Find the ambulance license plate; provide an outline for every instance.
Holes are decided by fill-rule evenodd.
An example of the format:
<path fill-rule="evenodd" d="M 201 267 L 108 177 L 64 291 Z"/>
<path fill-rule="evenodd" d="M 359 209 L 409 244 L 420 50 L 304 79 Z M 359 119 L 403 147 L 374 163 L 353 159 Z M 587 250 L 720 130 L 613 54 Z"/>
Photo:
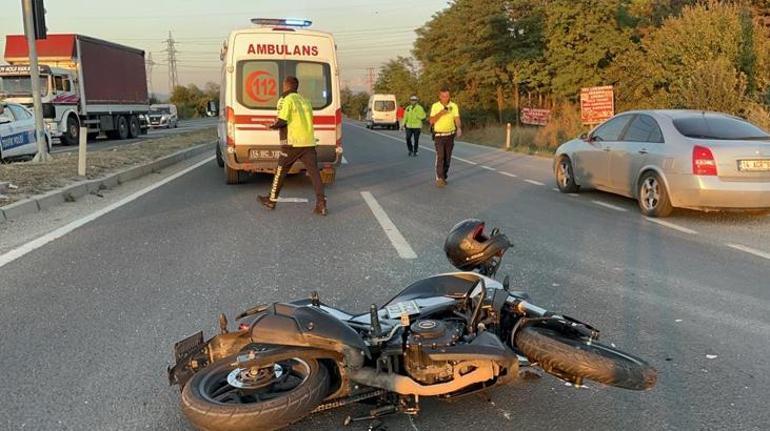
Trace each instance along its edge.
<path fill-rule="evenodd" d="M 280 150 L 277 150 L 249 149 L 249 157 L 251 160 L 262 161 L 270 161 L 277 160 L 279 157 Z"/>

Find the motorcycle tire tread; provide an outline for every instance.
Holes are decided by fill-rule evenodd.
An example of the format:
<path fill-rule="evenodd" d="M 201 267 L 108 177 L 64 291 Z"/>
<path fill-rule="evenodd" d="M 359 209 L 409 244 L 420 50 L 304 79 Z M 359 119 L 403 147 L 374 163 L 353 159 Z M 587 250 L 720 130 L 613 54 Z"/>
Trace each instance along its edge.
<path fill-rule="evenodd" d="M 646 390 L 651 388 L 655 385 L 657 377 L 657 371 L 644 361 L 631 355 L 598 343 L 587 344 L 584 340 L 565 336 L 553 330 L 544 328 L 531 326 L 523 329 L 516 334 L 515 344 L 533 362 L 537 362 L 545 370 L 557 370 L 568 375 L 580 377 L 616 387 L 634 390 Z M 597 353 L 602 349 L 606 354 Z"/>
<path fill-rule="evenodd" d="M 243 405 L 239 406 L 212 404 L 201 397 L 197 389 L 206 369 L 202 370 L 192 377 L 182 390 L 181 405 L 184 414 L 195 428 L 202 431 L 266 431 L 280 429 L 300 420 L 309 414 L 329 393 L 329 371 L 315 359 L 303 358 L 312 371 L 306 382 L 296 389 L 282 396 L 254 405 Z M 217 367 L 228 366 L 235 361 L 235 356 L 224 358 L 209 366 L 209 373 Z"/>

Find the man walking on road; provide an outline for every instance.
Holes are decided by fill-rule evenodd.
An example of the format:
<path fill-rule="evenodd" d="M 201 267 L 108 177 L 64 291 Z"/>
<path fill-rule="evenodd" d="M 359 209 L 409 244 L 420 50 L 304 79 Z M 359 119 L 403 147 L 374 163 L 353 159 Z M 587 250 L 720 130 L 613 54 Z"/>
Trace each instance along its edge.
<path fill-rule="evenodd" d="M 316 205 L 313 212 L 322 215 L 327 215 L 326 201 L 324 190 L 317 164 L 316 144 L 313 127 L 313 111 L 309 102 L 296 92 L 300 83 L 295 76 L 287 76 L 283 82 L 283 93 L 277 104 L 277 118 L 270 128 L 279 130 L 281 148 L 277 166 L 269 196 L 259 195 L 258 200 L 261 204 L 269 209 L 275 208 L 285 176 L 295 162 L 299 160 L 303 163 L 312 182 L 316 196 Z"/>
<path fill-rule="evenodd" d="M 426 117 L 426 113 L 420 104 L 418 104 L 418 97 L 414 95 L 410 97 L 410 105 L 406 107 L 404 117 L 404 126 L 406 133 L 406 142 L 409 153 L 409 156 L 417 156 L 419 148 L 419 139 L 423 121 Z M 414 140 L 414 145 L 412 144 L 412 140 Z"/>
<path fill-rule="evenodd" d="M 462 135 L 460 115 L 458 106 L 454 102 L 450 101 L 450 90 L 446 87 L 442 87 L 439 94 L 439 101 L 433 104 L 430 111 L 430 123 L 432 127 L 436 152 L 436 183 L 437 187 L 444 187 L 447 183 L 447 178 L 451 160 L 455 137 L 461 137 Z"/>

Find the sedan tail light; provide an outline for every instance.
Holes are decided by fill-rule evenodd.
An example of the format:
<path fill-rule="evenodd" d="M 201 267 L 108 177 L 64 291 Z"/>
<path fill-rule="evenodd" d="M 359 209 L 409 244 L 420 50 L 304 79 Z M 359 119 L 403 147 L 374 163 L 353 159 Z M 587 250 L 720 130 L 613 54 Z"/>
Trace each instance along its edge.
<path fill-rule="evenodd" d="M 693 149 L 692 157 L 693 175 L 714 176 L 718 175 L 716 162 L 710 149 L 707 147 L 696 145 Z"/>
<path fill-rule="evenodd" d="M 235 141 L 234 137 L 235 129 L 235 116 L 233 108 L 228 106 L 225 110 L 226 118 L 226 142 L 228 146 L 235 146 Z"/>

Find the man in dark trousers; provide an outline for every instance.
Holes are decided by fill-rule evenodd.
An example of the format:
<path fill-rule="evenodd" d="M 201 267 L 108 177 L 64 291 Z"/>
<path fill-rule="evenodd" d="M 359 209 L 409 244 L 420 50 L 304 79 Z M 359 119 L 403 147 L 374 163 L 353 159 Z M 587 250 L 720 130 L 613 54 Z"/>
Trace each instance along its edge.
<path fill-rule="evenodd" d="M 405 108 L 404 125 L 406 133 L 406 142 L 409 153 L 409 156 L 417 156 L 419 148 L 419 139 L 423 122 L 426 117 L 426 113 L 420 104 L 418 104 L 418 97 L 414 95 L 410 97 L 410 105 Z M 414 140 L 414 146 L 412 143 Z"/>
<path fill-rule="evenodd" d="M 462 135 L 459 107 L 455 103 L 450 100 L 450 90 L 446 87 L 442 87 L 439 94 L 439 101 L 433 104 L 430 111 L 430 123 L 432 127 L 436 152 L 436 187 L 443 187 L 447 185 L 447 178 L 451 160 L 455 137 L 461 137 Z"/>
<path fill-rule="evenodd" d="M 275 208 L 284 179 L 287 173 L 296 161 L 302 161 L 313 184 L 316 196 L 316 202 L 314 213 L 325 216 L 327 211 L 323 185 L 317 164 L 316 143 L 313 128 L 313 109 L 309 102 L 297 93 L 299 83 L 297 78 L 293 76 L 287 76 L 283 82 L 283 93 L 277 104 L 277 118 L 270 128 L 279 130 L 281 148 L 277 166 L 269 196 L 259 195 L 258 200 L 261 204 L 269 209 Z"/>

